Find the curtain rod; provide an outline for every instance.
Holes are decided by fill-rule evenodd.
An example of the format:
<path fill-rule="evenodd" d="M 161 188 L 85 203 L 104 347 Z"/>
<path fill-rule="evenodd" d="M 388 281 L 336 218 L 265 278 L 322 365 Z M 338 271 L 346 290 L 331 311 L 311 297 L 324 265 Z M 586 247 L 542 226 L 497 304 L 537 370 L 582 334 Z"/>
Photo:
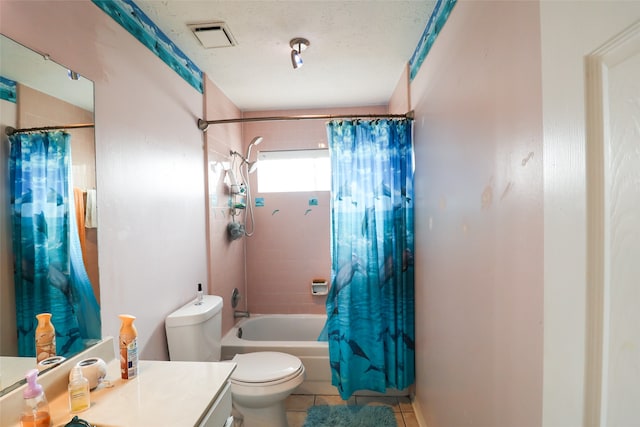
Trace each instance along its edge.
<path fill-rule="evenodd" d="M 414 112 L 413 110 L 403 114 L 363 114 L 329 115 L 318 114 L 314 115 L 277 116 L 265 117 L 257 117 L 239 118 L 215 120 L 208 120 L 198 119 L 197 125 L 200 130 L 206 131 L 209 125 L 216 124 L 222 124 L 247 122 L 270 121 L 306 120 L 327 119 L 360 119 L 367 118 L 371 119 L 390 118 L 399 118 L 414 119 Z"/>
<path fill-rule="evenodd" d="M 12 128 L 14 127 L 7 126 L 5 130 L 6 135 L 12 135 L 18 133 L 22 133 L 42 131 L 57 130 L 61 130 L 83 128 L 90 128 L 94 127 L 94 123 L 86 123 L 84 124 L 73 124 L 61 126 L 51 126 L 30 128 L 18 129 Z"/>

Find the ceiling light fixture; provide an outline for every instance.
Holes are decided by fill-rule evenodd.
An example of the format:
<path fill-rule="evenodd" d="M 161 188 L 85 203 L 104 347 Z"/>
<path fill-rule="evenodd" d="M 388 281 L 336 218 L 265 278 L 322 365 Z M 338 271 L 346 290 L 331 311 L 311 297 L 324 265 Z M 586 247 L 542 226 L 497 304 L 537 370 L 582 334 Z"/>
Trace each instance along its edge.
<path fill-rule="evenodd" d="M 303 51 L 309 47 L 310 43 L 307 39 L 303 38 L 295 38 L 290 41 L 290 47 L 292 48 L 291 55 L 291 60 L 293 68 L 296 69 L 300 68 L 304 64 L 301 56 L 302 51 Z"/>

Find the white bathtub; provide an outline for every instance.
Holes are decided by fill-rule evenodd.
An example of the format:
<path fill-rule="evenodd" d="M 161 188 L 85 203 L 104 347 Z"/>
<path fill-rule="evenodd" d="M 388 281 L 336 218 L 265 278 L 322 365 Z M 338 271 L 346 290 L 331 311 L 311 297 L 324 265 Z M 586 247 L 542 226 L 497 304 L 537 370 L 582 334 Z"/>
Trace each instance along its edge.
<path fill-rule="evenodd" d="M 223 360 L 230 360 L 235 354 L 262 351 L 278 351 L 294 355 L 300 359 L 305 367 L 306 377 L 304 382 L 296 389 L 295 394 L 319 394 L 338 395 L 337 389 L 331 385 L 331 375 L 328 354 L 328 343 L 316 341 L 326 322 L 326 315 L 302 314 L 282 314 L 256 315 L 252 314 L 250 318 L 244 318 L 223 336 L 222 341 L 221 356 Z"/>
<path fill-rule="evenodd" d="M 244 318 L 222 337 L 221 359 L 226 360 L 232 359 L 235 354 L 262 351 L 278 351 L 294 355 L 300 358 L 305 367 L 306 379 L 293 393 L 302 394 L 339 395 L 336 387 L 331 384 L 331 373 L 328 354 L 328 343 L 316 341 L 326 322 L 326 315 L 302 314 L 271 314 L 267 315 L 253 314 L 248 318 Z M 402 390 L 388 389 L 385 395 L 400 396 L 405 396 L 409 394 L 409 390 Z M 364 391 L 355 393 L 357 395 L 381 395 L 375 392 Z"/>

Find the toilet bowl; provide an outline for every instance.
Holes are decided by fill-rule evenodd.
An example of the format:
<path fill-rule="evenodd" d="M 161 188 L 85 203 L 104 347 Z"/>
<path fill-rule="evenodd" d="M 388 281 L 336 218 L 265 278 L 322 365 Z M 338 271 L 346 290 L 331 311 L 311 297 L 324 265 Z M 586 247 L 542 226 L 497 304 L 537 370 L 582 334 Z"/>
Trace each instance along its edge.
<path fill-rule="evenodd" d="M 287 427 L 286 413 L 284 405 L 285 399 L 304 381 L 305 375 L 304 367 L 299 358 L 288 354 L 277 352 L 253 352 L 255 353 L 236 354 L 232 360 L 237 366 L 231 377 L 231 391 L 234 408 L 243 419 L 243 427 Z"/>
<path fill-rule="evenodd" d="M 285 353 L 275 352 L 253 352 L 255 353 L 238 354 L 231 360 L 236 363 L 236 368 L 230 377 L 233 409 L 243 420 L 243 427 L 287 427 L 286 413 L 283 402 L 305 378 L 305 369 L 299 358 Z M 167 316 L 165 323 L 170 361 L 220 361 L 222 297 L 205 294 L 202 301 L 196 300 L 189 303 Z"/>

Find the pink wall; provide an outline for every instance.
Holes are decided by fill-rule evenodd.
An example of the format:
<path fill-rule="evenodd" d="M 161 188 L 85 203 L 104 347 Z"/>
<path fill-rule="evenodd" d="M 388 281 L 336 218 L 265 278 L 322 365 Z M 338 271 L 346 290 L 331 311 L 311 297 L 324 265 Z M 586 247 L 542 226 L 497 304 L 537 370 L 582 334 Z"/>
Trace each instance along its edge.
<path fill-rule="evenodd" d="M 539 7 L 537 2 L 472 2 L 458 2 L 412 85 L 411 95 L 416 114 L 415 130 L 416 176 L 416 352 L 417 365 L 416 402 L 417 411 L 429 427 L 474 425 L 495 427 L 540 426 L 542 414 L 543 286 L 543 230 L 541 57 L 540 48 Z"/>
<path fill-rule="evenodd" d="M 256 231 L 252 237 L 246 238 L 247 288 L 248 309 L 255 313 L 325 313 L 326 296 L 315 296 L 311 294 L 311 281 L 318 278 L 331 281 L 330 235 L 330 201 L 329 192 L 257 193 L 256 174 L 251 174 L 251 183 L 255 196 L 264 198 L 264 207 L 255 208 Z M 244 142 L 245 146 L 256 136 L 264 136 L 263 142 L 257 147 L 258 151 L 293 149 L 327 147 L 326 120 L 302 120 L 296 121 L 249 122 L 243 125 Z M 246 113 L 246 117 L 315 114 L 363 114 L 386 113 L 386 106 L 324 110 L 290 110 Z M 318 200 L 318 206 L 310 206 L 309 201 L 312 197 Z"/>
<path fill-rule="evenodd" d="M 206 132 L 207 173 L 207 217 L 209 285 L 208 293 L 223 296 L 222 327 L 223 333 L 232 327 L 234 322 L 233 311 L 231 304 L 231 296 L 234 288 L 238 288 L 244 297 L 237 308 L 244 311 L 246 302 L 245 283 L 244 240 L 229 241 L 226 225 L 231 221 L 229 205 L 229 189 L 225 181 L 224 162 L 230 162 L 230 151 L 242 151 L 242 129 L 240 124 L 225 124 L 223 125 L 211 125 Z M 233 104 L 210 80 L 205 79 L 205 118 L 210 120 L 236 118 L 241 116 L 241 112 Z"/>
<path fill-rule="evenodd" d="M 399 80 L 388 104 L 388 112 L 391 114 L 403 114 L 409 112 L 411 109 L 411 98 L 409 72 L 409 65 L 407 64 Z"/>
<path fill-rule="evenodd" d="M 130 313 L 136 316 L 142 359 L 167 359 L 164 317 L 194 296 L 197 283 L 207 283 L 207 271 L 205 223 L 205 190 L 203 136 L 195 124 L 203 109 L 202 96 L 89 0 L 35 1 L 17 1 L 1 0 L 0 5 L 0 29 L 2 33 L 35 50 L 48 53 L 53 60 L 72 68 L 95 82 L 96 162 L 98 198 L 98 229 L 103 335 L 118 336 L 119 326 L 118 313 Z"/>

